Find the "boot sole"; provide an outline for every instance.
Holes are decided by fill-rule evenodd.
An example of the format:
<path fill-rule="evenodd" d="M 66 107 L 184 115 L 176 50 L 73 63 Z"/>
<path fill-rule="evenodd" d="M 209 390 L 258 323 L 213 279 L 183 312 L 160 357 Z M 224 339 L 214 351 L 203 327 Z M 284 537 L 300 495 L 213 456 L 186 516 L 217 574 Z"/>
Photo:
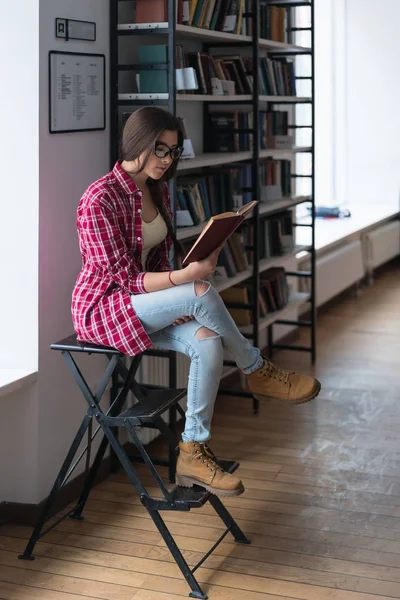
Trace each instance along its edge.
<path fill-rule="evenodd" d="M 311 401 L 318 396 L 321 390 L 321 384 L 318 380 L 314 380 L 316 381 L 316 386 L 312 394 L 308 397 L 298 400 L 288 400 L 281 398 L 272 397 L 265 395 L 261 395 L 253 394 L 253 397 L 261 402 L 266 400 L 273 401 L 278 401 L 293 405 L 304 404 Z"/>
<path fill-rule="evenodd" d="M 176 475 L 175 482 L 177 486 L 188 488 L 191 488 L 196 485 L 202 487 L 209 492 L 215 495 L 228 497 L 241 495 L 245 490 L 243 486 L 236 490 L 225 490 L 212 487 L 204 483 L 189 477 Z"/>

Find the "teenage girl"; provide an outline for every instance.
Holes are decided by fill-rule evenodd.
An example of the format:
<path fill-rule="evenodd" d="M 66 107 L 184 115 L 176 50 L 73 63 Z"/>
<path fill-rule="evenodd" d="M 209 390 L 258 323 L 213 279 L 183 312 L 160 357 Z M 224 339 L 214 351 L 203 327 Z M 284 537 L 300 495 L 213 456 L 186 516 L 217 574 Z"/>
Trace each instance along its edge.
<path fill-rule="evenodd" d="M 321 386 L 315 378 L 278 368 L 241 334 L 216 290 L 204 279 L 216 270 L 219 249 L 204 260 L 192 263 L 182 269 L 171 270 L 169 258 L 172 245 L 177 256 L 182 254 L 173 230 L 167 181 L 175 175 L 183 143 L 179 122 L 176 117 L 158 107 L 144 107 L 133 113 L 126 123 L 122 134 L 121 160 L 117 161 L 112 171 L 91 185 L 83 195 L 78 206 L 77 223 L 82 265 L 73 293 L 72 312 L 74 327 L 80 340 L 114 347 L 129 356 L 135 356 L 154 345 L 186 354 L 191 360 L 188 382 L 186 420 L 177 463 L 177 484 L 189 487 L 197 484 L 218 495 L 238 495 L 244 491 L 242 482 L 236 477 L 223 471 L 215 462 L 215 457 L 208 446 L 212 416 L 223 365 L 223 347 L 231 353 L 237 365 L 246 375 L 249 388 L 255 397 L 279 399 L 289 404 L 306 402 L 317 396 Z"/>

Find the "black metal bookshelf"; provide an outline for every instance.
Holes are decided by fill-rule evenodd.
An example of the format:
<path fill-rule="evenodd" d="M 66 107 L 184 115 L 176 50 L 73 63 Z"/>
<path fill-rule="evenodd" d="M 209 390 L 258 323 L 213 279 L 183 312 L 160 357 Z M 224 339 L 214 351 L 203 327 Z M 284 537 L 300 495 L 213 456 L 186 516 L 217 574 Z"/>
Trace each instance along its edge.
<path fill-rule="evenodd" d="M 268 350 L 271 356 L 275 349 L 287 349 L 310 353 L 313 363 L 316 357 L 315 251 L 315 244 L 314 125 L 314 0 L 252 0 L 252 11 L 242 16 L 252 20 L 252 36 L 244 36 L 176 24 L 176 0 L 168 0 L 168 23 L 136 27 L 134 23 L 118 25 L 118 7 L 122 1 L 134 4 L 134 0 L 110 0 L 110 35 L 111 129 L 111 165 L 118 156 L 118 142 L 120 130 L 119 106 L 128 106 L 159 105 L 165 106 L 172 114 L 177 114 L 177 102 L 194 99 L 177 93 L 175 75 L 175 47 L 178 39 L 193 38 L 203 43 L 202 51 L 218 47 L 250 49 L 253 67 L 253 92 L 251 96 L 224 97 L 223 105 L 251 105 L 253 115 L 252 132 L 254 149 L 250 152 L 241 152 L 215 156 L 206 154 L 180 162 L 177 175 L 186 170 L 205 169 L 209 166 L 226 165 L 240 161 L 251 165 L 253 198 L 258 199 L 262 196 L 259 170 L 260 162 L 268 157 L 280 156 L 278 151 L 260 150 L 260 109 L 267 110 L 277 105 L 294 105 L 307 102 L 311 107 L 311 124 L 293 123 L 290 127 L 295 132 L 297 128 L 311 128 L 311 146 L 297 150 L 311 153 L 311 175 L 295 173 L 293 179 L 307 177 L 311 179 L 311 195 L 302 197 L 292 196 L 281 201 L 257 204 L 248 222 L 254 229 L 254 255 L 252 268 L 224 284 L 224 288 L 246 280 L 253 285 L 252 304 L 228 304 L 232 308 L 250 308 L 253 318 L 252 327 L 246 327 L 243 333 L 259 347 L 261 329 L 267 329 Z M 260 319 L 259 311 L 260 269 L 266 268 L 270 262 L 259 260 L 260 220 L 282 210 L 307 202 L 311 205 L 311 218 L 307 224 L 293 222 L 294 227 L 307 225 L 311 230 L 311 244 L 300 249 L 310 252 L 310 272 L 291 271 L 286 274 L 290 277 L 310 279 L 310 294 L 299 294 L 281 311 L 269 314 L 265 319 Z M 118 48 L 119 40 L 122 36 L 141 37 L 163 36 L 167 39 L 168 53 L 168 65 L 140 65 L 140 69 L 147 68 L 168 69 L 168 96 L 160 98 L 138 96 L 119 98 L 118 76 L 121 71 L 134 71 L 139 65 L 120 65 Z M 258 64 L 262 50 L 274 58 L 302 55 L 309 55 L 311 59 L 311 76 L 295 78 L 311 80 L 311 97 L 292 96 L 280 97 L 260 95 L 260 88 Z M 309 7 L 311 27 L 300 28 L 288 18 L 287 25 L 291 38 L 298 31 L 306 29 L 311 32 L 311 48 L 260 39 L 260 3 L 285 7 Z M 287 345 L 273 341 L 274 325 L 287 325 L 311 329 L 311 342 L 309 346 Z M 304 305 L 306 301 L 310 303 L 309 319 L 305 320 L 285 320 L 285 314 Z M 209 108 L 212 104 L 221 103 L 220 99 L 198 95 L 194 100 L 203 102 L 204 128 L 206 123 Z M 202 227 L 198 226 L 177 231 L 178 238 L 188 240 L 196 238 Z M 164 352 L 170 359 L 170 384 L 175 388 L 176 370 L 176 358 L 173 352 Z M 253 398 L 249 392 L 220 388 L 221 394 Z M 176 223 L 175 180 L 170 185 L 172 212 Z M 253 399 L 254 412 L 258 411 L 258 401 Z M 234 367 L 234 362 L 225 361 L 225 366 Z"/>

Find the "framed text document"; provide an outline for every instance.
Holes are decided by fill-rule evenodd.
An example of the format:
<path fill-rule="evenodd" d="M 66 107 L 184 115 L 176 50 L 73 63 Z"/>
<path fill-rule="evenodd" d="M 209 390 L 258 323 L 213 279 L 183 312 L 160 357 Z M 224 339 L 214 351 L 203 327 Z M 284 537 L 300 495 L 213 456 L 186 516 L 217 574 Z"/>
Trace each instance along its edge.
<path fill-rule="evenodd" d="M 54 51 L 49 51 L 49 133 L 62 133 L 80 131 L 104 130 L 106 126 L 105 82 L 105 55 Z"/>

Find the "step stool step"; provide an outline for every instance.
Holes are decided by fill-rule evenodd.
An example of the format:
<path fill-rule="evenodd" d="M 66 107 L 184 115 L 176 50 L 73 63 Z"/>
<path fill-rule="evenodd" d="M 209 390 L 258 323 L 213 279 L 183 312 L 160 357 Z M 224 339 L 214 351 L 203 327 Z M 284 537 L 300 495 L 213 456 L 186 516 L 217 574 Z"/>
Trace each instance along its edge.
<path fill-rule="evenodd" d="M 196 485 L 191 488 L 187 488 L 179 486 L 175 486 L 171 491 L 171 502 L 161 498 L 155 498 L 148 496 L 142 495 L 141 498 L 143 505 L 150 509 L 157 510 L 179 510 L 186 511 L 195 508 L 200 508 L 209 500 L 210 493 L 202 487 Z M 216 462 L 227 472 L 232 473 L 239 467 L 239 463 L 235 461 L 219 460 Z M 173 502 L 174 507 L 170 506 Z"/>
<path fill-rule="evenodd" d="M 122 426 L 125 420 L 129 419 L 132 424 L 138 424 L 147 423 L 152 421 L 185 397 L 187 389 L 167 389 L 165 390 L 159 390 L 152 392 L 147 396 L 143 398 L 133 406 L 129 408 L 116 417 L 107 417 L 106 422 L 111 426 Z"/>

